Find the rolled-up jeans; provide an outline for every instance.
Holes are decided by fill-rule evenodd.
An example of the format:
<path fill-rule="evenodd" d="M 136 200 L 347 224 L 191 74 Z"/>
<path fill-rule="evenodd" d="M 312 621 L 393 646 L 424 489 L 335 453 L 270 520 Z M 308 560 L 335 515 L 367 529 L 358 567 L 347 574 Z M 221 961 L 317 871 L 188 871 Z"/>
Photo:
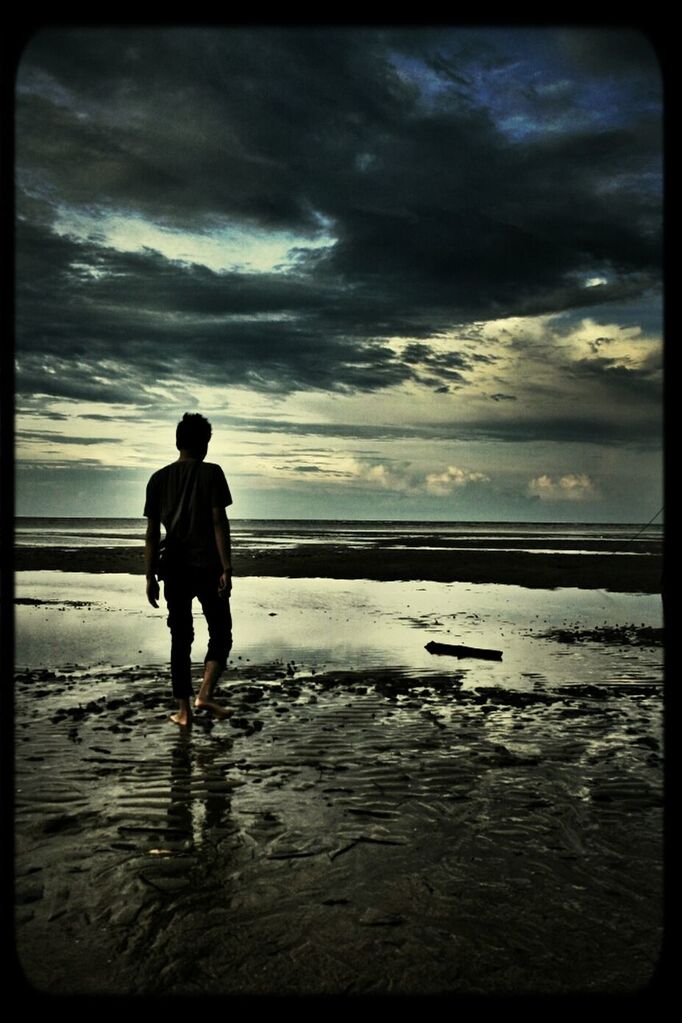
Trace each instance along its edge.
<path fill-rule="evenodd" d="M 191 651 L 194 635 L 192 612 L 192 600 L 197 597 L 202 607 L 209 631 L 209 643 L 204 662 L 216 661 L 224 671 L 232 645 L 232 622 L 229 598 L 220 596 L 218 592 L 220 573 L 198 569 L 182 568 L 168 574 L 164 581 L 164 595 L 168 609 L 167 623 L 171 633 L 171 675 L 173 696 L 178 699 L 189 699 L 193 694 L 191 679 Z"/>

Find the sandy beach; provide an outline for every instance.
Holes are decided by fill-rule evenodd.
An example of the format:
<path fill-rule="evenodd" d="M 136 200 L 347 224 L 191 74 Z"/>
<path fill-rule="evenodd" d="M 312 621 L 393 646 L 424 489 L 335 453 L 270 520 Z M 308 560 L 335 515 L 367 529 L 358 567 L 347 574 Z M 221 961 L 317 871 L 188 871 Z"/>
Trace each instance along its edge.
<path fill-rule="evenodd" d="M 356 579 L 354 557 L 346 557 L 347 577 L 333 579 L 335 559 L 314 553 L 293 579 L 254 570 L 245 556 L 234 588 L 235 647 L 220 695 L 236 712 L 227 722 L 199 716 L 189 732 L 171 726 L 165 617 L 147 606 L 127 550 L 96 557 L 39 550 L 18 552 L 16 598 L 16 943 L 23 974 L 34 990 L 50 994 L 331 995 L 625 994 L 645 990 L 655 977 L 662 941 L 662 822 L 663 766 L 661 610 L 655 587 L 556 583 L 538 556 L 535 582 L 440 578 L 435 570 L 408 583 L 385 562 Z M 499 648 L 501 663 L 431 656 L 424 648 L 431 639 Z M 194 657 L 203 657 L 200 615 Z"/>

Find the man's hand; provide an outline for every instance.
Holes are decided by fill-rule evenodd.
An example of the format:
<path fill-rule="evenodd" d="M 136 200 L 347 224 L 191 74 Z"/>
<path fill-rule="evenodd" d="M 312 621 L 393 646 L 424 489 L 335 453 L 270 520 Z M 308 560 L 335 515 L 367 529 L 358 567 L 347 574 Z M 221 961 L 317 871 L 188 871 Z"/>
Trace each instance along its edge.
<path fill-rule="evenodd" d="M 155 576 L 147 579 L 146 586 L 146 592 L 148 601 L 154 608 L 158 608 L 158 601 L 160 593 L 159 584 Z"/>
<path fill-rule="evenodd" d="M 216 545 L 223 571 L 220 578 L 218 590 L 219 595 L 224 598 L 229 598 L 231 591 L 231 578 L 232 574 L 231 565 L 230 529 L 224 506 L 214 506 L 212 510 Z"/>
<path fill-rule="evenodd" d="M 160 520 L 152 517 L 148 516 L 145 544 L 145 574 L 147 582 L 146 590 L 148 602 L 154 607 L 158 608 L 159 587 L 156 575 L 156 566 L 158 562 L 160 539 Z"/>

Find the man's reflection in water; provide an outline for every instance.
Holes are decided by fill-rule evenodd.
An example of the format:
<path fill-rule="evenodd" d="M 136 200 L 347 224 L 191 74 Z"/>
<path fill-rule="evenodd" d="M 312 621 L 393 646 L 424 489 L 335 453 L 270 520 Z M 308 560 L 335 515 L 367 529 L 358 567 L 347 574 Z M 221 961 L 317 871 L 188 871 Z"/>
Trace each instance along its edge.
<path fill-rule="evenodd" d="M 199 949 L 204 949 L 207 961 L 216 947 L 207 945 L 203 925 L 206 912 L 229 914 L 233 888 L 230 882 L 242 843 L 238 826 L 232 817 L 231 782 L 224 776 L 234 754 L 232 737 L 212 735 L 195 725 L 177 732 L 169 752 L 170 783 L 165 795 L 162 821 L 150 821 L 152 836 L 139 874 L 144 886 L 141 903 L 134 911 L 132 924 L 125 936 L 126 960 L 132 973 L 139 976 L 139 985 L 150 993 L 165 992 L 170 970 L 175 984 L 190 993 L 196 992 Z M 211 942 L 215 943 L 216 918 L 214 914 Z"/>
<path fill-rule="evenodd" d="M 231 788 L 224 775 L 225 762 L 232 750 L 232 740 L 228 739 L 208 745 L 203 742 L 204 736 L 196 736 L 191 732 L 180 732 L 171 753 L 170 768 L 170 800 L 168 810 L 168 827 L 169 847 L 178 852 L 198 852 L 206 846 L 213 848 L 225 835 L 234 831 L 236 826 L 231 818 Z"/>

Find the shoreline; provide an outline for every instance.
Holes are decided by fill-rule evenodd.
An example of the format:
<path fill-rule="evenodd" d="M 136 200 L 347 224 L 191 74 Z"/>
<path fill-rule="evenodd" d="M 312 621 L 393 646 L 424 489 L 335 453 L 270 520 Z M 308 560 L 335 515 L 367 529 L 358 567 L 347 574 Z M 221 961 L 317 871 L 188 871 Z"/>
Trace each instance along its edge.
<path fill-rule="evenodd" d="M 234 577 L 259 576 L 302 578 L 363 579 L 381 581 L 423 581 L 510 584 L 533 588 L 574 587 L 588 589 L 603 589 L 627 593 L 661 593 L 663 560 L 660 554 L 628 557 L 621 554 L 537 554 L 520 551 L 434 550 L 357 549 L 331 544 L 273 552 L 257 550 L 233 552 Z M 120 547 L 94 546 L 85 548 L 49 547 L 17 547 L 14 552 L 14 571 L 53 570 L 79 572 L 144 574 L 143 547 Z"/>

